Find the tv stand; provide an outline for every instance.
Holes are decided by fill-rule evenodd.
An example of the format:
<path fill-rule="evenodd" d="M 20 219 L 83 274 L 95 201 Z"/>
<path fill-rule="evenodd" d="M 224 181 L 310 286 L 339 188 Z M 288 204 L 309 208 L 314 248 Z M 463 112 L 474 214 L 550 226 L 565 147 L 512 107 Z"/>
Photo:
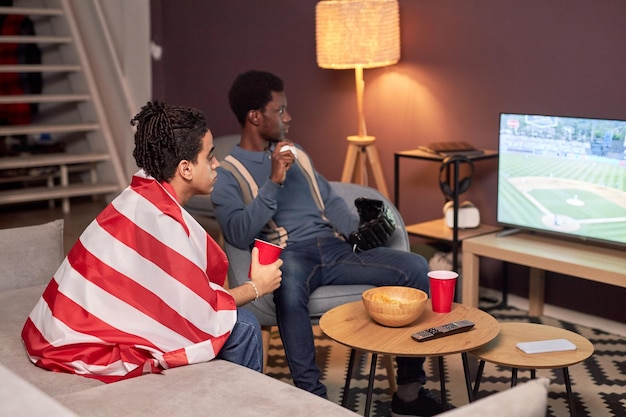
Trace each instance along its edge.
<path fill-rule="evenodd" d="M 538 316 L 543 314 L 545 279 L 545 270 L 575 277 L 622 287 L 626 287 L 626 256 L 623 250 L 614 249 L 527 233 L 522 232 L 503 238 L 498 238 L 498 232 L 471 238 L 463 241 L 463 256 L 462 303 L 477 308 L 479 295 L 479 275 L 480 257 L 486 257 L 530 267 L 529 306 L 529 315 Z"/>

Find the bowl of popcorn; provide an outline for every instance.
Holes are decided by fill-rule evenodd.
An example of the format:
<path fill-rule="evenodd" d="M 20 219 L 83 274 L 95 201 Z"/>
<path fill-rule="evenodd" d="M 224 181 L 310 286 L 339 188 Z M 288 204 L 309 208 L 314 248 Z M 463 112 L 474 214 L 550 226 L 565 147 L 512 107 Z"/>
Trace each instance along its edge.
<path fill-rule="evenodd" d="M 429 296 L 423 291 L 414 288 L 397 286 L 384 286 L 369 289 L 363 292 L 362 299 L 366 310 L 371 318 L 379 324 L 390 327 L 402 327 L 412 323 L 423 313 Z"/>

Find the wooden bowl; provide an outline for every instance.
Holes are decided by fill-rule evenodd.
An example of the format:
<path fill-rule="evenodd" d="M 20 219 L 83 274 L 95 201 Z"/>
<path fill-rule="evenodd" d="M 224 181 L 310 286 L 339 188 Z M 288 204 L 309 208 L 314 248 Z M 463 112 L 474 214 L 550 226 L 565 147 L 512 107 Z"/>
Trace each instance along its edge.
<path fill-rule="evenodd" d="M 362 299 L 366 310 L 373 320 L 382 325 L 390 327 L 401 327 L 413 323 L 423 312 L 427 303 L 428 295 L 423 291 L 414 288 L 397 286 L 384 286 L 369 289 L 363 292 Z"/>

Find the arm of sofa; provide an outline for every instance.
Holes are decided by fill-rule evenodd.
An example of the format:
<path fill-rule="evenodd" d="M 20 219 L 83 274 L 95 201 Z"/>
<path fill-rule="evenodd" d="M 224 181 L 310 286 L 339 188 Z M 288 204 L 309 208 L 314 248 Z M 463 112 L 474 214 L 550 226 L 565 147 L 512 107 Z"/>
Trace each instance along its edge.
<path fill-rule="evenodd" d="M 0 415 L 5 416 L 36 416 L 57 417 L 79 417 L 75 413 L 71 411 L 57 402 L 52 398 L 29 383 L 0 364 L 0 381 L 2 381 L 0 388 Z"/>
<path fill-rule="evenodd" d="M 468 416 L 485 417 L 500 417 L 505 415 L 509 416 L 524 417 L 545 417 L 547 409 L 547 399 L 549 379 L 545 378 L 540 378 L 517 386 L 513 388 L 491 395 L 459 408 L 458 408 L 439 415 L 443 417 L 464 417 Z"/>

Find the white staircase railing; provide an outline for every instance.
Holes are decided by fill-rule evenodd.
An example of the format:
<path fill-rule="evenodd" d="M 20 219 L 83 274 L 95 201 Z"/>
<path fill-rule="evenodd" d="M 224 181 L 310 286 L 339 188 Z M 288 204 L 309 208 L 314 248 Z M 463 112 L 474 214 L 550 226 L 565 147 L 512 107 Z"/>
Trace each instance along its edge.
<path fill-rule="evenodd" d="M 27 125 L 12 121 L 0 121 L 0 138 L 6 142 L 16 138 L 25 143 L 37 136 L 55 137 L 59 146 L 52 152 L 35 153 L 31 152 L 14 153 L 8 145 L 0 158 L 0 204 L 14 204 L 36 201 L 61 199 L 64 213 L 70 212 L 70 198 L 81 196 L 114 195 L 126 187 L 128 179 L 122 165 L 105 107 L 75 17 L 73 6 L 78 2 L 66 0 L 52 0 L 48 2 L 32 0 L 23 3 L 16 0 L 15 7 L 0 7 L 0 14 L 26 16 L 33 21 L 36 32 L 35 36 L 12 34 L 0 37 L 0 47 L 10 51 L 14 44 L 42 44 L 42 65 L 0 65 L 0 73 L 11 74 L 41 73 L 43 81 L 43 90 L 41 94 L 2 95 L 0 105 L 7 106 L 18 103 L 39 103 L 39 110 Z M 125 116 L 125 140 L 132 135 L 128 126 L 128 120 Z"/>

